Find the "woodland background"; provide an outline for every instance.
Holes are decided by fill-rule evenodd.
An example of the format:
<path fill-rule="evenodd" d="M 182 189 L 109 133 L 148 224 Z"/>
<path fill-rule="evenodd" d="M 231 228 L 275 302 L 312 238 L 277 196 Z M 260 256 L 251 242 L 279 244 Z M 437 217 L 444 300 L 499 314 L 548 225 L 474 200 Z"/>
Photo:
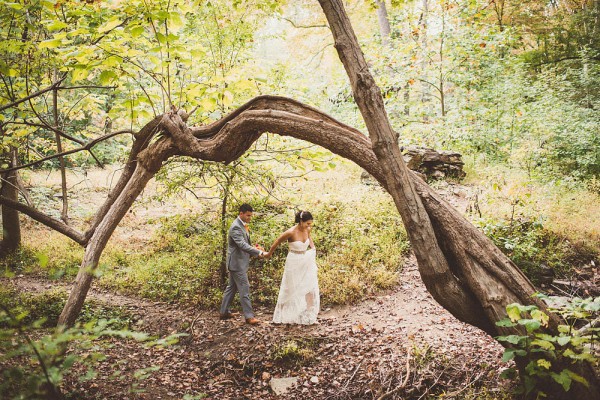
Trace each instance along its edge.
<path fill-rule="evenodd" d="M 546 293 L 596 300 L 600 243 L 600 1 L 349 1 L 344 2 L 373 74 L 383 94 L 388 115 L 402 147 L 419 146 L 462 153 L 466 175 L 463 181 L 430 181 L 434 188 L 458 195 L 462 211 Z M 132 143 L 131 134 L 173 105 L 190 113 L 189 126 L 215 122 L 253 97 L 264 94 L 287 96 L 317 108 L 366 133 L 346 75 L 333 46 L 332 36 L 318 2 L 244 1 L 131 1 L 25 1 L 0 3 L 0 123 L 4 197 L 12 190 L 18 199 L 78 228 L 86 225 L 118 177 Z M 295 210 L 307 209 L 315 216 L 314 242 L 318 245 L 322 301 L 325 307 L 355 304 L 398 287 L 411 246 L 391 198 L 379 188 L 360 184 L 360 168 L 316 146 L 295 139 L 266 134 L 243 157 L 228 165 L 181 158 L 170 159 L 119 226 L 100 262 L 94 286 L 104 291 L 213 311 L 223 295 L 224 236 L 240 202 L 252 202 L 258 214 L 253 223 L 252 236 L 266 247 L 292 223 Z M 55 325 L 67 295 L 63 285 L 74 279 L 84 252 L 79 245 L 22 215 L 17 223 L 3 212 L 3 253 L 0 301 L 6 308 L 3 348 L 9 349 L 16 341 L 9 319 L 18 319 L 22 329 Z M 260 306 L 274 306 L 286 252 L 280 251 L 269 263 L 256 262 L 251 275 L 254 302 Z M 86 307 L 81 322 L 113 317 L 120 324 L 115 330 L 134 327 L 119 307 Z M 6 378 L 6 393 L 13 393 L 16 386 L 37 392 L 41 381 L 28 381 L 31 372 Z M 34 294 L 14 287 L 11 280 L 21 276 L 32 277 L 52 288 Z M 580 318 L 588 322 L 597 318 L 597 305 L 588 307 Z M 86 150 L 36 163 L 58 153 L 79 149 L 93 142 Z M 67 369 L 61 364 L 54 383 L 62 382 Z M 20 225 L 20 240 L 15 251 L 14 228 Z M 36 340 L 44 331 L 33 329 L 29 335 Z M 30 167 L 8 172 L 11 167 L 33 163 Z M 67 338 L 53 340 L 81 340 L 72 331 Z"/>

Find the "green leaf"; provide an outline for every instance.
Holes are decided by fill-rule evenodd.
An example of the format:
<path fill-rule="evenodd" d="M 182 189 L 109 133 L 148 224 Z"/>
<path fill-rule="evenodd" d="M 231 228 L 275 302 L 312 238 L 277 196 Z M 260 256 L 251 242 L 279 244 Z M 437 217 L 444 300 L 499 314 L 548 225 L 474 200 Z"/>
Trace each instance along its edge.
<path fill-rule="evenodd" d="M 65 23 L 61 21 L 56 20 L 51 23 L 46 25 L 46 28 L 50 31 L 57 31 L 66 28 L 68 25 Z"/>
<path fill-rule="evenodd" d="M 589 387 L 589 382 L 583 377 L 570 370 L 566 369 L 568 370 L 565 370 L 567 373 L 571 378 L 571 379 L 575 381 L 583 384 L 587 387 Z"/>
<path fill-rule="evenodd" d="M 537 362 L 538 366 L 539 366 L 545 369 L 550 369 L 551 365 L 551 362 L 547 360 L 542 359 L 538 359 Z"/>
<path fill-rule="evenodd" d="M 137 26 L 133 28 L 130 31 L 132 37 L 135 38 L 139 37 L 145 30 L 146 29 L 142 26 Z"/>
<path fill-rule="evenodd" d="M 529 333 L 530 333 L 540 328 L 541 324 L 540 321 L 533 319 L 522 319 L 517 322 L 521 325 L 524 325 Z"/>
<path fill-rule="evenodd" d="M 506 318 L 496 322 L 496 325 L 500 327 L 513 327 L 518 325 L 510 320 L 512 319 Z"/>
<path fill-rule="evenodd" d="M 86 79 L 89 74 L 89 70 L 87 68 L 83 67 L 77 67 L 73 70 L 72 75 L 72 81 L 75 82 L 85 79 Z"/>
<path fill-rule="evenodd" d="M 569 391 L 571 385 L 572 379 L 568 372 L 569 371 L 565 369 L 559 374 L 555 373 L 551 373 L 551 377 L 558 383 L 562 386 L 565 391 Z"/>
<path fill-rule="evenodd" d="M 181 15 L 177 12 L 170 12 L 169 15 L 168 20 L 169 28 L 175 31 L 177 31 L 182 27 L 184 26 L 184 22 L 181 18 Z"/>
<path fill-rule="evenodd" d="M 115 72 L 107 70 L 105 71 L 104 71 L 100 74 L 99 79 L 101 84 L 106 85 L 110 84 L 114 80 L 118 78 L 118 76 Z"/>
<path fill-rule="evenodd" d="M 545 313 L 544 312 L 539 310 L 540 309 L 535 309 L 531 311 L 531 315 L 533 319 L 540 321 L 540 322 L 543 326 L 547 326 L 549 320 L 549 316 Z"/>
<path fill-rule="evenodd" d="M 516 303 L 508 304 L 506 308 L 508 316 L 512 321 L 516 321 L 520 319 L 521 318 L 520 305 Z"/>
<path fill-rule="evenodd" d="M 532 347 L 533 346 L 537 346 L 546 350 L 555 350 L 555 347 L 550 341 L 538 339 L 536 339 L 531 342 Z"/>
<path fill-rule="evenodd" d="M 77 359 L 77 355 L 75 355 L 71 354 L 73 355 L 68 355 L 65 359 L 63 363 L 62 368 L 66 370 L 70 369 L 74 363 Z"/>
<path fill-rule="evenodd" d="M 556 340 L 559 345 L 563 346 L 570 342 L 571 341 L 571 337 L 569 336 L 560 336 L 562 337 L 558 337 L 557 340 Z"/>
<path fill-rule="evenodd" d="M 510 335 L 506 336 L 499 336 L 496 340 L 503 341 L 513 344 L 517 344 L 521 341 L 527 338 L 527 336 L 514 335 Z"/>
<path fill-rule="evenodd" d="M 524 356 L 527 354 L 526 351 L 519 349 L 506 349 L 504 352 L 502 359 L 503 362 L 507 362 L 515 358 L 515 356 Z"/>

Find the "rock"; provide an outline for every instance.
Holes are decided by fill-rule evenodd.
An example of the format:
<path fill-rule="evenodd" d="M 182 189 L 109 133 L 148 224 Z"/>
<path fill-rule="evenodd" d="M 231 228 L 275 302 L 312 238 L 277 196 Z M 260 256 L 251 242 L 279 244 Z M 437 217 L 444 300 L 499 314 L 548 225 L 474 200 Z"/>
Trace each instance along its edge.
<path fill-rule="evenodd" d="M 412 146 L 403 148 L 403 157 L 409 169 L 413 170 L 424 180 L 442 180 L 449 178 L 460 180 L 464 178 L 466 174 L 463 169 L 462 154 L 448 151 L 438 151 L 429 148 Z M 372 176 L 365 171 L 361 172 L 361 183 L 368 185 L 377 185 L 378 183 Z"/>
<path fill-rule="evenodd" d="M 429 148 L 412 146 L 409 146 L 403 149 L 403 157 L 409 168 L 415 171 L 425 174 L 428 178 L 439 179 L 449 178 L 460 179 L 464 178 L 466 174 L 463 170 L 464 163 L 462 161 L 462 154 L 448 151 L 438 151 Z"/>
<path fill-rule="evenodd" d="M 313 376 L 312 378 L 311 376 L 310 382 L 314 384 L 318 384 L 319 382 L 319 378 L 317 376 Z"/>
<path fill-rule="evenodd" d="M 285 378 L 272 378 L 270 381 L 270 386 L 273 391 L 276 395 L 282 395 L 292 386 L 297 383 L 298 379 L 297 377 L 287 377 Z"/>
<path fill-rule="evenodd" d="M 540 283 L 548 284 L 552 283 L 555 277 L 555 273 L 553 269 L 545 264 L 541 264 L 540 267 L 539 279 Z"/>

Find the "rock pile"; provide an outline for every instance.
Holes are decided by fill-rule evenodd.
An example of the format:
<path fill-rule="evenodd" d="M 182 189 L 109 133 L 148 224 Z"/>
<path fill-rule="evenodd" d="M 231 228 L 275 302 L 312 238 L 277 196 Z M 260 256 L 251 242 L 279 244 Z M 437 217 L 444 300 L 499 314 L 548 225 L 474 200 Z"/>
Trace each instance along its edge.
<path fill-rule="evenodd" d="M 460 180 L 467 176 L 463 169 L 464 164 L 461 153 L 446 151 L 439 151 L 424 147 L 410 146 L 403 149 L 403 158 L 409 168 L 414 171 L 421 173 L 426 180 L 440 180 L 449 179 Z M 365 171 L 361 175 L 361 181 L 365 184 L 374 184 L 375 180 Z"/>

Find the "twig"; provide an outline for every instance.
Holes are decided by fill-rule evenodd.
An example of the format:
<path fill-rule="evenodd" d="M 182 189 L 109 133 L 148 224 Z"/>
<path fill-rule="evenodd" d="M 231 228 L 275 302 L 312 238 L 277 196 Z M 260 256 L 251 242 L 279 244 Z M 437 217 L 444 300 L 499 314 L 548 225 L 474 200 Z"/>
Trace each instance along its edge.
<path fill-rule="evenodd" d="M 482 371 L 479 375 L 472 380 L 459 390 L 454 392 L 448 393 L 444 396 L 451 397 L 452 397 L 456 396 L 462 392 L 467 388 L 470 387 L 470 386 L 481 378 L 485 372 L 486 371 Z"/>
<path fill-rule="evenodd" d="M 447 366 L 444 370 L 442 370 L 435 380 L 431 386 L 427 387 L 425 391 L 417 400 L 421 400 L 429 391 L 431 388 L 435 387 L 443 375 L 444 373 L 448 368 Z"/>
<path fill-rule="evenodd" d="M 364 360 L 365 359 L 361 359 L 355 368 L 353 373 L 349 379 L 346 382 L 342 390 L 345 390 L 348 385 L 352 380 L 356 374 L 359 368 Z"/>
<path fill-rule="evenodd" d="M 377 400 L 383 400 L 390 397 L 401 390 L 407 385 L 410 374 L 410 364 L 411 354 L 410 349 L 407 349 L 406 368 L 406 375 L 404 380 L 401 385 L 386 393 L 379 397 Z"/>

